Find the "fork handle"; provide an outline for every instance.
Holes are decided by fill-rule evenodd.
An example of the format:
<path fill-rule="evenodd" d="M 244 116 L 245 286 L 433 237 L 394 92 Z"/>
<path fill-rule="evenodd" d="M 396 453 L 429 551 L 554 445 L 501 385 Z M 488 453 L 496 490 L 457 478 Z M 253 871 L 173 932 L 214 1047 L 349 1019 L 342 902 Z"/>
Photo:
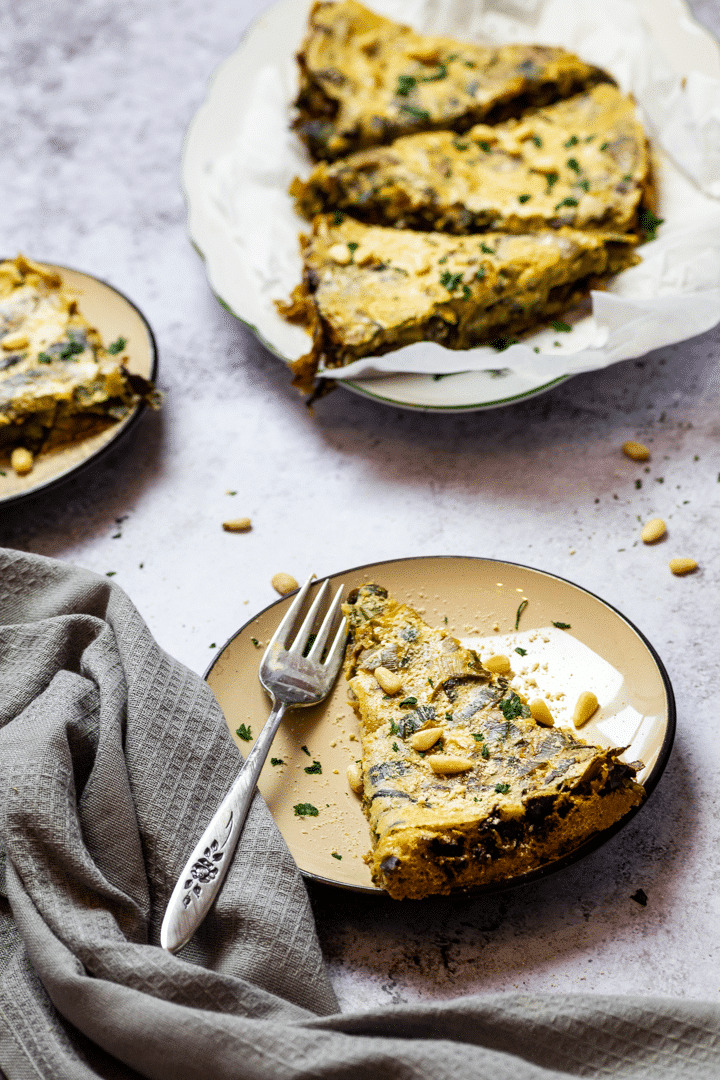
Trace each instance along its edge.
<path fill-rule="evenodd" d="M 190 855 L 176 884 L 166 910 L 161 930 L 161 946 L 169 952 L 175 952 L 187 943 L 207 914 L 226 876 L 252 801 L 259 776 L 277 730 L 287 707 L 284 702 L 274 701 L 272 710 L 240 772 Z"/>

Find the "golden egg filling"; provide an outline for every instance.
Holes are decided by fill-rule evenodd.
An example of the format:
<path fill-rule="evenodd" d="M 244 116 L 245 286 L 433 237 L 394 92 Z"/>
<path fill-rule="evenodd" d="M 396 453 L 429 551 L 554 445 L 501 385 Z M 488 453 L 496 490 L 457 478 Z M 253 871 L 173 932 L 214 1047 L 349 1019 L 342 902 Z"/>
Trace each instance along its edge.
<path fill-rule="evenodd" d="M 429 627 L 414 609 L 388 596 L 386 589 L 369 583 L 353 592 L 343 608 L 351 630 L 344 668 L 352 703 L 359 719 L 362 737 L 362 795 L 373 847 L 367 858 L 374 883 L 398 900 L 448 893 L 513 878 L 557 860 L 618 821 L 645 798 L 645 790 L 634 778 L 641 763 L 622 762 L 623 747 L 602 748 L 582 741 L 572 731 L 535 720 L 523 696 L 512 689 L 508 677 L 488 671 L 473 650 L 465 648 L 444 629 Z"/>

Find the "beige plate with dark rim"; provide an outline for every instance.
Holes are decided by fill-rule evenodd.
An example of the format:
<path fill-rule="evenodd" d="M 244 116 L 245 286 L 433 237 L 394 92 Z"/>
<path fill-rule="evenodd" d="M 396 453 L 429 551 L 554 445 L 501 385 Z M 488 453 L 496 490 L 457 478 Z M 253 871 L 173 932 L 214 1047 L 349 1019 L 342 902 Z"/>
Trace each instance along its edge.
<path fill-rule="evenodd" d="M 127 342 L 127 370 L 151 380 L 155 380 L 157 369 L 157 350 L 152 330 L 142 314 L 123 294 L 99 279 L 76 270 L 47 263 L 42 263 L 61 275 L 63 287 L 77 297 L 79 309 L 91 326 L 98 330 L 105 346 L 123 336 Z M 97 433 L 70 445 L 38 456 L 32 471 L 24 476 L 17 476 L 6 463 L 0 467 L 0 496 L 0 506 L 15 501 L 61 482 L 93 460 L 110 446 L 136 419 L 143 407 L 140 403 L 122 420 Z"/>
<path fill-rule="evenodd" d="M 350 589 L 369 581 L 385 586 L 394 597 L 417 608 L 430 625 L 446 625 L 451 633 L 478 648 L 481 657 L 502 651 L 513 659 L 513 671 L 531 694 L 547 696 L 559 725 L 569 725 L 573 704 L 582 689 L 596 692 L 601 709 L 581 732 L 589 743 L 628 746 L 626 761 L 643 760 L 644 766 L 638 776 L 650 793 L 667 763 L 675 730 L 675 709 L 671 685 L 661 661 L 645 637 L 613 607 L 571 582 L 521 565 L 479 558 L 438 556 L 406 559 L 373 564 L 332 575 L 330 580 Z M 266 763 L 258 785 L 303 875 L 354 890 L 377 892 L 363 858 L 369 847 L 368 827 L 359 800 L 347 786 L 346 767 L 361 754 L 356 717 L 347 701 L 347 684 L 341 674 L 331 696 L 318 707 L 291 712 L 277 736 L 270 756 L 283 760 L 282 766 Z M 205 676 L 223 710 L 232 735 L 245 755 L 253 742 L 240 740 L 235 731 L 243 724 L 257 736 L 270 707 L 257 677 L 260 656 L 292 599 L 286 597 L 268 607 L 238 631 L 219 654 Z M 487 888 L 492 891 L 548 874 L 594 850 L 632 817 L 632 813 L 611 829 L 590 839 L 581 849 L 536 871 Z M 317 817 L 296 816 L 294 806 L 309 802 L 319 810 Z M 319 760 L 323 774 L 305 772 Z M 514 629 L 519 607 L 526 598 L 528 602 L 520 614 L 518 631 Z M 567 631 L 551 625 L 558 622 L 571 625 Z M 526 650 L 524 657 L 514 651 L 517 646 Z"/>

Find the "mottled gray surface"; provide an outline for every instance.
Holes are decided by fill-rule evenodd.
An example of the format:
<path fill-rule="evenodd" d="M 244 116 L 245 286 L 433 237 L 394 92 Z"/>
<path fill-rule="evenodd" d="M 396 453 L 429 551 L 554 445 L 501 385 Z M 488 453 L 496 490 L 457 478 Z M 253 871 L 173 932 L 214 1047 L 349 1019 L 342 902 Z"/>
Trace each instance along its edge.
<path fill-rule="evenodd" d="M 392 556 L 449 553 L 514 559 L 571 578 L 621 608 L 651 639 L 669 669 L 679 702 L 677 742 L 666 776 L 644 811 L 604 849 L 553 879 L 492 900 L 397 905 L 319 889 L 312 892 L 334 983 L 344 1007 L 500 989 L 631 991 L 717 997 L 720 849 L 717 713 L 718 504 L 720 493 L 718 330 L 635 361 L 578 378 L 532 402 L 489 413 L 430 417 L 381 407 L 339 390 L 307 413 L 283 369 L 216 303 L 186 232 L 178 175 L 182 137 L 216 65 L 234 48 L 257 3 L 83 0 L 27 1 L 2 13 L 4 147 L 0 215 L 4 250 L 76 266 L 116 284 L 144 310 L 158 337 L 165 405 L 98 466 L 56 492 L 1 512 L 0 542 L 117 574 L 163 647 L 202 673 L 219 645 L 253 612 L 275 598 L 268 579 L 280 569 L 301 577 Z M 638 519 L 658 514 L 667 518 L 671 535 L 654 549 L 638 544 Z M 647 473 L 618 452 L 627 437 L 648 442 L 654 454 Z M 690 579 L 672 578 L 666 561 L 677 554 L 697 557 L 702 569 Z M 247 514 L 254 519 L 253 533 L 233 536 L 220 530 L 222 519 Z M 720 32 L 717 0 L 697 0 L 694 11 L 705 24 Z M 649 895 L 645 909 L 629 898 L 639 886 Z"/>

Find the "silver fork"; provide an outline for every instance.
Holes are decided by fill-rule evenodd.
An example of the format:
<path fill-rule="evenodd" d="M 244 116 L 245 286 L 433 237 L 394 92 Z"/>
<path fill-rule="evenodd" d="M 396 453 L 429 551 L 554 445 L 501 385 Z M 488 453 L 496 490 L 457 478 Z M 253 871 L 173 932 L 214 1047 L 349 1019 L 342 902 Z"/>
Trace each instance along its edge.
<path fill-rule="evenodd" d="M 172 953 L 187 943 L 207 914 L 224 880 L 249 810 L 261 770 L 283 716 L 288 709 L 313 705 L 323 700 L 331 690 L 340 668 L 347 631 L 344 617 L 323 661 L 323 655 L 330 631 L 340 609 L 342 584 L 313 638 L 313 631 L 330 588 L 329 579 L 323 583 L 297 634 L 288 648 L 287 641 L 309 591 L 312 579 L 308 579 L 299 591 L 270 641 L 260 663 L 259 676 L 262 685 L 272 699 L 272 710 L 240 772 L 187 861 L 170 898 L 161 929 L 161 946 Z"/>

